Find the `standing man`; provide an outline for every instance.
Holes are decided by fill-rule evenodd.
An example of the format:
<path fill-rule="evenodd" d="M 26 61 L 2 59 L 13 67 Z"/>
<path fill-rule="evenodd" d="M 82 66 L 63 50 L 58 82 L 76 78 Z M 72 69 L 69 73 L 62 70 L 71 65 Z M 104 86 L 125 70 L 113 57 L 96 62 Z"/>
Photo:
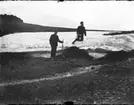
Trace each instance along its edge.
<path fill-rule="evenodd" d="M 56 55 L 56 52 L 58 44 L 58 42 L 63 43 L 63 41 L 59 40 L 59 38 L 57 34 L 59 32 L 55 31 L 54 34 L 52 34 L 49 40 L 51 47 L 51 56 L 52 60 Z"/>
<path fill-rule="evenodd" d="M 86 31 L 84 25 L 84 24 L 81 20 L 80 25 L 79 27 L 78 25 L 77 32 L 77 38 L 71 43 L 73 44 L 77 41 L 83 41 L 84 37 L 84 34 L 86 37 Z"/>

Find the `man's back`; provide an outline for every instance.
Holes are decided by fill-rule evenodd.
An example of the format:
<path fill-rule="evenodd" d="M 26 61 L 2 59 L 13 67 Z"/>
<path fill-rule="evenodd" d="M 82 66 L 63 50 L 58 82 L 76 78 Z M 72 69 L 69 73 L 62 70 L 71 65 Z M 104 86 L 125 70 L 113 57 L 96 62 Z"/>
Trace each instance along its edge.
<path fill-rule="evenodd" d="M 57 35 L 56 34 L 52 34 L 54 35 L 51 35 L 50 40 L 50 44 L 53 45 L 57 46 L 58 44 L 59 39 Z"/>
<path fill-rule="evenodd" d="M 77 29 L 77 34 L 82 34 L 82 36 L 85 32 L 85 27 L 83 26 L 79 26 Z"/>

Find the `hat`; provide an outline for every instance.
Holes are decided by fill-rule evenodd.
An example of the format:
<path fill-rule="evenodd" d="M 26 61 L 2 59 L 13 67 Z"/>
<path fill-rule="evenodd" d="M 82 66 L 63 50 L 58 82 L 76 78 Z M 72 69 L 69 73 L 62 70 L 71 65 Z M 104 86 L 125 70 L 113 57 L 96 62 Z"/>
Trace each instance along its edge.
<path fill-rule="evenodd" d="M 83 23 L 83 21 L 79 22 L 82 23 Z"/>

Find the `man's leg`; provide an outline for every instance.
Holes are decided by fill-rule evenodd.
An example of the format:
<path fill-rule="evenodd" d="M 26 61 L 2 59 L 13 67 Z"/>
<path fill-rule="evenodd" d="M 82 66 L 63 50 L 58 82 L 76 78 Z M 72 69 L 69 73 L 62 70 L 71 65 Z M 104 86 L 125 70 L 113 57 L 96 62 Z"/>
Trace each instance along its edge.
<path fill-rule="evenodd" d="M 76 38 L 72 43 L 73 45 L 76 41 Z"/>
<path fill-rule="evenodd" d="M 56 56 L 56 52 L 57 46 L 53 45 L 51 47 L 51 58 L 54 58 Z"/>
<path fill-rule="evenodd" d="M 80 38 L 78 37 L 71 43 L 73 44 Z"/>
<path fill-rule="evenodd" d="M 57 46 L 53 45 L 55 46 L 51 46 L 51 58 L 54 58 L 56 55 Z"/>
<path fill-rule="evenodd" d="M 51 44 L 51 58 L 53 58 L 53 46 Z"/>
<path fill-rule="evenodd" d="M 54 46 L 53 51 L 53 57 L 56 57 L 56 54 L 57 46 Z"/>
<path fill-rule="evenodd" d="M 83 39 L 83 34 L 81 37 L 81 41 L 83 41 L 84 37 Z"/>

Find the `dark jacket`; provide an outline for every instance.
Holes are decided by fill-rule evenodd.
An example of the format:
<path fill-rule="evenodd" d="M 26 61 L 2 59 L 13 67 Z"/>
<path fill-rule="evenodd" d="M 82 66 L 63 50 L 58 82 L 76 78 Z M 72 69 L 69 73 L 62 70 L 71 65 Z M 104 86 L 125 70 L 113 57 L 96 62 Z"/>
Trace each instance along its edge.
<path fill-rule="evenodd" d="M 84 34 L 86 37 L 86 31 L 84 26 L 78 26 L 77 30 L 77 34 L 81 34 L 82 36 Z"/>
<path fill-rule="evenodd" d="M 58 35 L 54 34 L 52 34 L 49 40 L 51 46 L 58 46 L 58 42 L 62 43 L 62 41 L 60 41 Z"/>

